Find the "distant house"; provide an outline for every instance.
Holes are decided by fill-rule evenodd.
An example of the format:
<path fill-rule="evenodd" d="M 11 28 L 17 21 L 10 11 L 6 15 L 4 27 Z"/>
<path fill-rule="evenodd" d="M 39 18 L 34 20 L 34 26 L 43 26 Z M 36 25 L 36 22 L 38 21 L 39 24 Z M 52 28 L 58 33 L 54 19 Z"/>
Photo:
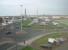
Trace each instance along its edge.
<path fill-rule="evenodd" d="M 53 25 L 56 25 L 60 23 L 56 22 L 53 22 L 52 21 Z"/>
<path fill-rule="evenodd" d="M 33 18 L 32 21 L 33 19 L 32 23 L 36 23 L 42 25 L 46 25 L 47 24 L 52 20 L 48 17 L 44 16 L 45 17 L 40 16 L 40 17 Z"/>
<path fill-rule="evenodd" d="M 38 23 L 40 21 L 37 19 L 33 19 L 32 23 L 33 22 L 34 23 Z"/>
<path fill-rule="evenodd" d="M 52 16 L 53 19 L 59 19 L 61 17 L 59 16 Z"/>
<path fill-rule="evenodd" d="M 27 20 L 27 18 L 23 18 L 23 20 Z"/>
<path fill-rule="evenodd" d="M 41 25 L 46 25 L 46 22 L 40 22 L 42 23 L 38 23 Z"/>
<path fill-rule="evenodd" d="M 57 40 L 53 38 L 48 38 L 48 42 L 53 44 L 53 43 Z"/>
<path fill-rule="evenodd" d="M 40 17 L 39 19 L 39 23 L 40 25 L 44 25 L 48 24 L 51 20 L 49 17 Z"/>

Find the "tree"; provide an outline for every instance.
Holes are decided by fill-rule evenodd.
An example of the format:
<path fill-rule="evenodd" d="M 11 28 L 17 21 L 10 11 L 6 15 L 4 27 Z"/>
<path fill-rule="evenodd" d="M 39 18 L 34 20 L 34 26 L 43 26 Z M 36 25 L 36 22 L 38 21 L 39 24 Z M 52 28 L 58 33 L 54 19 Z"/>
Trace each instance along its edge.
<path fill-rule="evenodd" d="M 3 20 L 1 16 L 0 18 L 0 24 L 4 23 L 3 22 Z"/>

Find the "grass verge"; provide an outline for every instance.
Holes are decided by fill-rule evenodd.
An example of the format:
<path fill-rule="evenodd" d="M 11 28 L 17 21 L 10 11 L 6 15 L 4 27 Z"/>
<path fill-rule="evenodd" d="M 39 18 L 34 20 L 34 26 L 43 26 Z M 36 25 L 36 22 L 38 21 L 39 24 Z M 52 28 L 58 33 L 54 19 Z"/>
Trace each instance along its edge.
<path fill-rule="evenodd" d="M 27 46 L 22 49 L 23 50 L 37 50 L 35 49 L 30 46 Z"/>
<path fill-rule="evenodd" d="M 68 38 L 68 33 L 57 33 L 59 32 L 51 34 L 50 34 L 41 38 L 38 39 L 32 43 L 32 46 L 37 49 L 40 49 L 40 46 L 43 44 L 47 44 L 48 42 L 48 38 L 58 38 L 63 37 L 64 38 Z"/>

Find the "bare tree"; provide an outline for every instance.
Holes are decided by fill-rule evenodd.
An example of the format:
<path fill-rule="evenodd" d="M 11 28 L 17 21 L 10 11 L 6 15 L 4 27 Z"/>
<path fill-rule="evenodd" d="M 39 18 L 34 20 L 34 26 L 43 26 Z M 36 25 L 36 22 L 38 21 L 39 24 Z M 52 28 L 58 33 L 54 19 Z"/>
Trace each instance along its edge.
<path fill-rule="evenodd" d="M 2 26 L 3 20 L 1 16 L 0 19 L 0 38 L 1 40 L 1 36 Z"/>
<path fill-rule="evenodd" d="M 0 19 L 0 26 L 3 22 L 3 20 L 1 16 Z"/>

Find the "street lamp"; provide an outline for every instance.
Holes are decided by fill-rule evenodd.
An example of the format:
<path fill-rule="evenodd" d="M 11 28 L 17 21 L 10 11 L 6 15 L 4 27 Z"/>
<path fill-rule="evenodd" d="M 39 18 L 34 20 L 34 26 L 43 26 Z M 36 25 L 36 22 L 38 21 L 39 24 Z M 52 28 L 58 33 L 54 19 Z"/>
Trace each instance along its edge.
<path fill-rule="evenodd" d="M 22 19 L 23 21 L 22 16 L 22 9 L 23 5 L 20 5 L 21 9 L 21 32 L 22 30 Z"/>

